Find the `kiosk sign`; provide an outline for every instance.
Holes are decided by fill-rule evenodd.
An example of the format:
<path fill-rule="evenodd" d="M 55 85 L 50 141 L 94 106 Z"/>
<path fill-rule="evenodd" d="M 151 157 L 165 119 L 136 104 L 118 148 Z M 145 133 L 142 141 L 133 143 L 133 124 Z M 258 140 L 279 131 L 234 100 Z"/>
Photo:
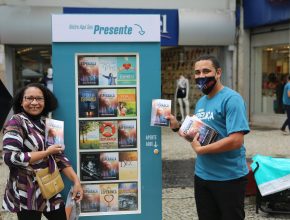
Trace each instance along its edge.
<path fill-rule="evenodd" d="M 53 29 L 52 34 L 52 41 L 55 42 L 160 42 L 160 16 L 156 15 L 89 15 L 63 14 L 61 15 L 52 15 L 52 25 Z"/>

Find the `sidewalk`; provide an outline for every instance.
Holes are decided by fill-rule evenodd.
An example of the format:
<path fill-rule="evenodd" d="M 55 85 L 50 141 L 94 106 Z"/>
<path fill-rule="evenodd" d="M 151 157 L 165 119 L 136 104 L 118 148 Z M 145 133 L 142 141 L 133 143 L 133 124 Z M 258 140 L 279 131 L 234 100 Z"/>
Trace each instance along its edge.
<path fill-rule="evenodd" d="M 176 134 L 172 133 L 170 129 L 166 128 L 162 128 L 162 149 L 163 171 L 163 220 L 197 220 L 197 217 L 194 198 L 193 183 L 193 169 L 195 154 L 188 143 Z M 253 155 L 258 154 L 267 155 L 275 157 L 290 157 L 290 136 L 285 136 L 281 134 L 279 130 L 263 130 L 255 129 L 245 136 L 245 144 L 247 151 L 247 158 L 252 158 Z M 258 215 L 255 212 L 255 197 L 246 197 L 246 220 L 275 220 L 290 219 L 290 215 L 268 215 L 260 211 Z M 2 200 L 4 188 L 8 174 L 7 166 L 2 164 L 0 167 L 0 172 L 2 176 L 0 179 L 0 204 L 2 207 Z M 1 212 L 0 220 L 16 220 L 16 215 L 4 212 Z"/>
<path fill-rule="evenodd" d="M 193 181 L 193 169 L 195 154 L 188 143 L 177 135 L 172 133 L 169 128 L 162 128 L 162 147 L 163 169 L 163 220 L 197 220 L 197 217 L 194 198 Z M 290 136 L 283 136 L 279 130 L 265 130 L 256 128 L 245 136 L 245 142 L 247 158 L 251 158 L 256 154 L 268 155 L 275 157 L 290 157 Z M 260 211 L 256 215 L 255 208 L 255 197 L 247 197 L 245 202 L 246 220 L 261 220 L 265 219 L 270 220 L 290 219 L 290 215 L 269 215 Z"/>

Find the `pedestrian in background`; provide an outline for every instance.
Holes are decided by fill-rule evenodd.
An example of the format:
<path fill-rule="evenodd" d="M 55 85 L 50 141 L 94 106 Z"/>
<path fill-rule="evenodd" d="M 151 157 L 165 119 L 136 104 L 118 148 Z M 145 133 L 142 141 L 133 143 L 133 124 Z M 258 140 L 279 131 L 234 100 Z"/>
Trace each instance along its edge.
<path fill-rule="evenodd" d="M 48 220 L 66 220 L 65 206 L 64 201 L 60 193 L 49 199 L 45 199 L 42 195 L 36 179 L 34 171 L 41 168 L 46 168 L 50 166 L 49 157 L 53 157 L 57 165 L 56 169 L 58 169 L 73 182 L 73 197 L 79 202 L 83 196 L 83 191 L 79 180 L 68 159 L 63 152 L 64 148 L 59 144 L 55 144 L 48 147 L 45 144 L 45 118 L 49 112 L 55 110 L 57 106 L 57 99 L 50 90 L 43 85 L 38 83 L 32 83 L 19 90 L 13 98 L 13 108 L 14 114 L 4 127 L 3 143 L 4 161 L 9 168 L 10 172 L 6 187 L 4 194 L 3 207 L 4 209 L 17 214 L 19 220 L 40 220 L 43 213 Z"/>
<path fill-rule="evenodd" d="M 216 130 L 219 134 L 217 141 L 202 147 L 198 141 L 198 134 L 190 144 L 197 155 L 195 166 L 195 197 L 198 216 L 200 220 L 241 220 L 245 218 L 244 206 L 244 202 L 248 170 L 246 159 L 244 143 L 244 135 L 250 131 L 247 118 L 245 104 L 243 98 L 236 92 L 222 85 L 221 80 L 222 70 L 218 61 L 215 56 L 202 56 L 197 59 L 195 63 L 194 76 L 197 85 L 205 95 L 198 100 L 196 105 L 194 114 L 204 122 Z M 169 117 L 172 130 L 177 132 L 181 126 L 174 115 Z"/>
<path fill-rule="evenodd" d="M 288 81 L 286 85 L 284 86 L 283 97 L 283 101 L 284 107 L 286 111 L 287 118 L 284 123 L 281 129 L 283 133 L 283 134 L 288 135 L 290 134 L 290 74 L 288 77 Z M 286 130 L 287 124 L 288 126 L 289 131 L 287 133 Z"/>

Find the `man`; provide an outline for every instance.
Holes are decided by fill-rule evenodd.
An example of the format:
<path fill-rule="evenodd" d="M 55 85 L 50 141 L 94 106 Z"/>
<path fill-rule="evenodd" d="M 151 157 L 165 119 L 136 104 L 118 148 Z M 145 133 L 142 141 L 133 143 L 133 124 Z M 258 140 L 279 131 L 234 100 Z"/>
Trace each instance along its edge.
<path fill-rule="evenodd" d="M 286 111 L 287 117 L 287 118 L 283 126 L 282 127 L 282 131 L 284 131 L 284 134 L 287 134 L 285 128 L 286 130 L 286 123 L 287 123 L 289 130 L 290 128 L 290 74 L 288 77 L 288 81 L 286 85 L 284 86 L 283 97 L 283 103 Z M 284 126 L 284 130 L 283 128 Z M 289 132 L 288 134 L 290 134 Z M 289 131 L 290 133 L 290 130 Z"/>
<path fill-rule="evenodd" d="M 245 218 L 244 205 L 244 201 L 248 170 L 245 156 L 244 135 L 250 131 L 246 114 L 245 104 L 241 96 L 236 92 L 222 85 L 221 80 L 222 71 L 218 60 L 212 56 L 202 56 L 196 60 L 195 65 L 194 75 L 197 85 L 205 95 L 198 101 L 195 107 L 195 115 L 219 133 L 217 140 L 213 143 L 203 146 L 198 141 L 198 133 L 190 144 L 197 155 L 195 166 L 195 197 L 198 216 L 200 220 L 240 220 Z M 169 116 L 172 131 L 179 131 L 180 125 L 174 115 Z"/>

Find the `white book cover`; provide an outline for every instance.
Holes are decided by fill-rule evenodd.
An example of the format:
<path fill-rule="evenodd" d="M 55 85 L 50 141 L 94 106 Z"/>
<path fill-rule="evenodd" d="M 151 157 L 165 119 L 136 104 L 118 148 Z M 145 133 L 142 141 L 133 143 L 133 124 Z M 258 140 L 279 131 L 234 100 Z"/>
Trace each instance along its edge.
<path fill-rule="evenodd" d="M 169 126 L 169 121 L 167 118 L 171 113 L 171 100 L 161 99 L 153 99 L 152 101 L 151 120 L 151 126 Z"/>
<path fill-rule="evenodd" d="M 194 115 L 192 116 L 186 116 L 186 117 L 179 130 L 179 134 L 183 137 L 190 142 L 192 142 L 196 134 L 199 133 L 198 141 L 199 141 L 202 146 L 209 144 L 215 141 L 218 135 L 218 132 L 198 118 L 198 117 Z"/>
<path fill-rule="evenodd" d="M 55 144 L 61 144 L 63 147 L 64 145 L 64 121 L 52 119 L 50 118 L 46 118 L 45 125 L 45 143 L 47 147 L 52 145 Z"/>

